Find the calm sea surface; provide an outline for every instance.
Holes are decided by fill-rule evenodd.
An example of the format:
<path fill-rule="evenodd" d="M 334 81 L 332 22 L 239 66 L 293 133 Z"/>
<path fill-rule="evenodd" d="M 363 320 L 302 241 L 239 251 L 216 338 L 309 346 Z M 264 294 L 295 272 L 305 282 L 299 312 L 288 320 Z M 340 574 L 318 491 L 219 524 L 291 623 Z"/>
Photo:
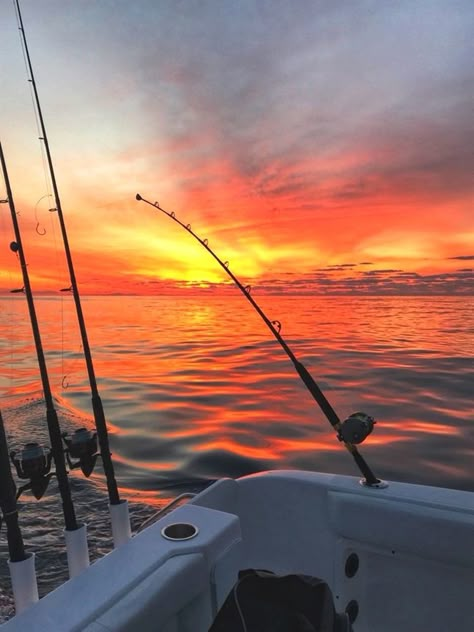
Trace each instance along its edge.
<path fill-rule="evenodd" d="M 197 490 L 220 476 L 236 477 L 264 469 L 298 468 L 359 475 L 352 460 L 334 436 L 334 432 L 306 390 L 283 351 L 243 296 L 219 297 L 204 291 L 191 297 L 83 297 L 83 304 L 100 390 L 110 429 L 110 439 L 121 496 L 130 500 L 134 528 L 168 499 L 188 489 Z M 341 418 L 361 409 L 379 420 L 374 432 L 360 449 L 379 478 L 474 490 L 474 334 L 473 297 L 262 297 L 255 297 L 270 319 L 281 320 L 283 337 L 312 374 Z M 0 297 L 1 406 L 11 450 L 32 439 L 48 446 L 44 404 L 24 296 Z M 65 431 L 93 425 L 87 379 L 71 296 L 37 299 L 42 337 L 61 424 Z M 40 503 L 27 493 L 21 497 L 20 516 L 27 550 L 35 552 L 41 595 L 63 581 L 67 574 L 62 532 L 62 514 L 54 481 Z M 100 463 L 89 480 L 73 471 L 71 481 L 78 519 L 87 522 L 93 559 L 111 549 L 105 484 Z M 11 610 L 6 562 L 5 527 L 0 534 L 0 603 L 6 616 Z"/>

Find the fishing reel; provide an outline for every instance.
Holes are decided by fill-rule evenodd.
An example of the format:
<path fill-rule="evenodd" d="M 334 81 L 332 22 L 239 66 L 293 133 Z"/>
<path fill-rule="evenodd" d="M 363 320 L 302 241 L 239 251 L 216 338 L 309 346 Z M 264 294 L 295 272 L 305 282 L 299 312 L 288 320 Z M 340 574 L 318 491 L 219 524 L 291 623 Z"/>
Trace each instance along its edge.
<path fill-rule="evenodd" d="M 73 469 L 80 467 L 83 473 L 86 477 L 90 476 L 94 468 L 99 455 L 98 450 L 97 437 L 97 433 L 85 428 L 78 428 L 69 439 L 67 433 L 63 433 L 62 437 L 66 445 L 66 456 L 69 467 Z M 79 460 L 73 464 L 71 457 Z"/>
<path fill-rule="evenodd" d="M 370 435 L 376 422 L 374 418 L 362 412 L 357 412 L 350 415 L 346 420 L 341 423 L 338 434 L 338 439 L 346 443 L 355 444 L 360 444 Z"/>
<path fill-rule="evenodd" d="M 26 444 L 17 458 L 17 452 L 13 451 L 10 453 L 10 457 L 20 479 L 28 479 L 29 483 L 19 488 L 16 496 L 17 500 L 23 491 L 30 489 L 38 501 L 45 493 L 51 478 L 55 473 L 50 471 L 51 467 L 52 455 L 50 448 L 45 449 L 36 442 L 31 442 Z"/>

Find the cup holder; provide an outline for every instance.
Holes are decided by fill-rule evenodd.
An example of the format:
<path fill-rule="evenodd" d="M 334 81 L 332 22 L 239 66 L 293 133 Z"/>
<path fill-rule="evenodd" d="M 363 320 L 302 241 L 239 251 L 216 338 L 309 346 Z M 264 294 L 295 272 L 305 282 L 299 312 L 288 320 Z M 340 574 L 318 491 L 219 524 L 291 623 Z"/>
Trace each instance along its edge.
<path fill-rule="evenodd" d="M 162 536 L 167 539 L 173 541 L 181 541 L 188 540 L 194 537 L 198 534 L 199 530 L 195 525 L 188 523 L 174 523 L 168 525 L 164 527 L 161 531 Z"/>

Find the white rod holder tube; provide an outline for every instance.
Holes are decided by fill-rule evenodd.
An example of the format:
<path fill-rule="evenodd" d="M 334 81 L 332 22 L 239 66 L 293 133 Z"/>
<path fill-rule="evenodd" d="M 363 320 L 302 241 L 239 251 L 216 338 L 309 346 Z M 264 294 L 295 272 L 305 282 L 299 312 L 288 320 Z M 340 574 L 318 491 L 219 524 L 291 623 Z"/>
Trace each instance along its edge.
<path fill-rule="evenodd" d="M 66 545 L 67 557 L 69 572 L 69 577 L 72 578 L 79 574 L 89 566 L 89 556 L 87 538 L 87 525 L 81 524 L 78 529 L 70 531 L 68 530 L 64 530 Z"/>
<path fill-rule="evenodd" d="M 20 614 L 39 599 L 36 575 L 35 570 L 35 557 L 34 553 L 29 553 L 24 561 L 12 562 L 8 559 L 8 564 L 11 578 L 16 614 Z"/>
<path fill-rule="evenodd" d="M 111 516 L 112 532 L 114 544 L 114 548 L 116 548 L 128 541 L 131 537 L 131 530 L 129 514 L 128 501 L 126 500 L 121 500 L 119 504 L 113 505 L 109 505 L 110 514 Z"/>

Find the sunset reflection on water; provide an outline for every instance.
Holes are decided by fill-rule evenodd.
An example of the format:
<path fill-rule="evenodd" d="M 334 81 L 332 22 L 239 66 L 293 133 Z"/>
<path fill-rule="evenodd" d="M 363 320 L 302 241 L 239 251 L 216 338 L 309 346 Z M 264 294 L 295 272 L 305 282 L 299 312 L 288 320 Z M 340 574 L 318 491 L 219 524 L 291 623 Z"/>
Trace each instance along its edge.
<path fill-rule="evenodd" d="M 85 297 L 83 303 L 101 395 L 109 424 L 119 483 L 123 488 L 147 495 L 180 480 L 211 480 L 221 476 L 237 476 L 265 469 L 302 468 L 358 475 L 355 466 L 295 372 L 291 363 L 250 306 L 239 296 L 218 297 L 204 291 L 199 295 L 183 297 Z M 474 452 L 472 388 L 473 327 L 472 298 L 283 297 L 263 296 L 258 299 L 269 318 L 283 321 L 282 335 L 319 384 L 341 419 L 359 409 L 376 417 L 378 424 L 362 450 L 378 477 L 466 488 L 473 488 L 470 464 Z M 79 425 L 91 425 L 90 396 L 71 297 L 41 298 L 37 303 L 52 386 L 60 409 L 75 414 Z M 24 298 L 0 298 L 3 408 L 10 433 L 20 439 L 25 430 L 15 426 L 15 405 L 38 397 L 41 390 Z M 101 477 L 94 474 L 94 480 L 101 486 Z"/>

